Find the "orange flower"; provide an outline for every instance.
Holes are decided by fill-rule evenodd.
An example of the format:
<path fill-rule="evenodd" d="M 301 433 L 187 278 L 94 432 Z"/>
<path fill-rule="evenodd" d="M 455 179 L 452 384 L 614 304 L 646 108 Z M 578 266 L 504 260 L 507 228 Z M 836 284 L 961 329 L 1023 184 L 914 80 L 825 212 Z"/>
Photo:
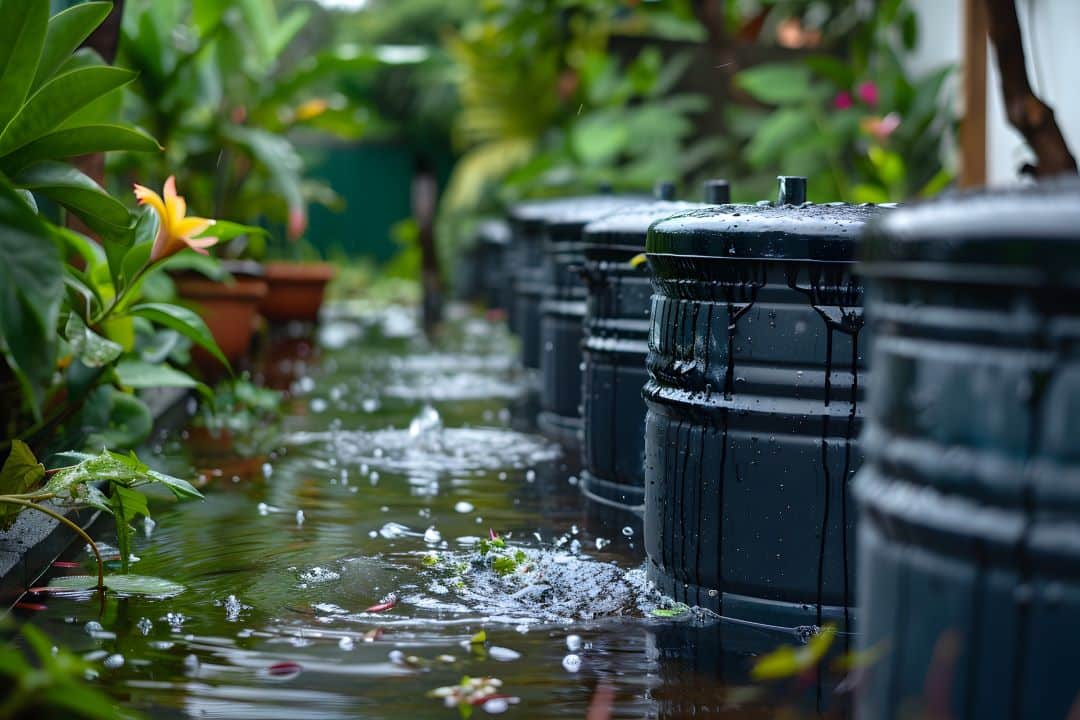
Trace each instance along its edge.
<path fill-rule="evenodd" d="M 219 242 L 217 237 L 199 237 L 202 233 L 215 224 L 214 220 L 186 215 L 187 208 L 184 198 L 176 193 L 175 176 L 170 176 L 163 187 L 164 198 L 148 188 L 134 184 L 134 194 L 140 204 L 152 207 L 159 219 L 159 230 L 151 251 L 151 262 L 170 257 L 186 247 L 190 248 L 201 254 L 208 255 L 207 249 Z"/>

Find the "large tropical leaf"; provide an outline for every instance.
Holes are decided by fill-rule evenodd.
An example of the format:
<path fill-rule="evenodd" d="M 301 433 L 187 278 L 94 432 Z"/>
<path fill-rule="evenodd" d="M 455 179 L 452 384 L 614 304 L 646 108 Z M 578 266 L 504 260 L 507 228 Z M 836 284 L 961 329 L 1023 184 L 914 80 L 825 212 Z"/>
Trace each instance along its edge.
<path fill-rule="evenodd" d="M 97 183 L 80 171 L 66 164 L 48 162 L 34 165 L 16 176 L 15 182 L 21 187 L 46 196 L 77 214 L 93 228 L 105 231 L 115 231 L 127 228 L 133 223 L 130 211 L 120 202 L 106 193 Z"/>
<path fill-rule="evenodd" d="M 7 182 L 0 178 L 0 345 L 6 346 L 6 354 L 36 413 L 41 401 L 41 387 L 49 380 L 55 367 L 56 335 L 55 331 L 64 291 L 62 263 L 60 253 L 49 227 L 35 214 L 23 199 Z"/>
<path fill-rule="evenodd" d="M 150 136 L 140 130 L 117 125 L 84 125 L 79 127 L 61 129 L 43 136 L 0 160 L 0 168 L 11 177 L 30 165 L 45 160 L 60 160 L 87 154 L 112 151 L 158 152 L 162 147 Z"/>
<path fill-rule="evenodd" d="M 290 209 L 295 208 L 303 208 L 305 204 L 301 187 L 302 160 L 291 142 L 280 136 L 260 129 L 234 126 L 228 128 L 226 134 L 229 139 L 241 147 L 269 172 L 271 181 Z"/>
<path fill-rule="evenodd" d="M 78 69 L 56 76 L 27 100 L 0 135 L 0 156 L 6 155 L 55 130 L 67 119 L 82 108 L 109 92 L 133 81 L 135 74 L 127 70 L 104 66 L 92 66 Z"/>
<path fill-rule="evenodd" d="M 0 128 L 5 128 L 15 115 L 29 92 L 40 59 L 48 22 L 49 3 L 41 0 L 0 0 Z"/>
<path fill-rule="evenodd" d="M 37 71 L 30 88 L 35 91 L 55 75 L 58 70 L 80 46 L 83 41 L 105 20 L 112 8 L 112 2 L 86 2 L 63 11 L 49 19 Z"/>
<path fill-rule="evenodd" d="M 225 366 L 229 367 L 228 361 L 221 351 L 205 323 L 195 312 L 180 306 L 162 303 L 144 303 L 133 307 L 129 311 L 131 315 L 145 318 L 150 321 L 181 333 L 215 357 Z"/>

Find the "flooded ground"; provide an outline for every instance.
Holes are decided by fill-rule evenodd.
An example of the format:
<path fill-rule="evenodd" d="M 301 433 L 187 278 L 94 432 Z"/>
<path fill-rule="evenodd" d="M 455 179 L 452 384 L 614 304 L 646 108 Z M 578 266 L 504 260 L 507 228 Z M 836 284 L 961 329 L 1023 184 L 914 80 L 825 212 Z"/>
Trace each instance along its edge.
<path fill-rule="evenodd" d="M 164 577 L 186 585 L 185 593 L 166 599 L 110 596 L 104 606 L 90 597 L 48 597 L 46 610 L 27 616 L 52 637 L 94 662 L 96 681 L 122 705 L 157 718 L 455 718 L 460 711 L 428 693 L 471 676 L 501 679 L 491 698 L 471 709 L 474 717 L 503 713 L 524 718 L 587 717 L 598 718 L 815 716 L 822 708 L 839 717 L 846 713 L 831 689 L 805 675 L 769 685 L 751 685 L 747 674 L 754 657 L 782 643 L 799 644 L 798 633 L 747 627 L 689 612 L 672 619 L 655 616 L 671 605 L 649 590 L 644 579 L 640 521 L 585 503 L 577 487 L 576 455 L 539 436 L 531 426 L 529 381 L 513 363 L 514 347 L 502 324 L 461 313 L 435 346 L 420 338 L 410 310 L 350 308 L 334 313 L 313 338 L 280 338 L 269 349 L 255 373 L 270 384 L 289 388 L 281 427 L 259 427 L 230 443 L 181 426 L 158 440 L 156 464 L 179 476 L 202 479 L 206 502 L 154 505 L 155 522 L 141 529 L 133 572 Z M 244 457 L 260 437 L 271 439 L 266 457 Z"/>

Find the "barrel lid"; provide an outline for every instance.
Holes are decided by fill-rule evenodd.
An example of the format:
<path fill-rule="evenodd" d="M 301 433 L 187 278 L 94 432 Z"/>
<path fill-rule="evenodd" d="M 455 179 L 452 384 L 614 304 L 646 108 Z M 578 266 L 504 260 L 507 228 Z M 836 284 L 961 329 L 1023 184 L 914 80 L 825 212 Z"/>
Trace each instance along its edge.
<path fill-rule="evenodd" d="M 524 201 L 510 207 L 508 217 L 512 225 L 520 229 L 536 231 L 542 229 L 548 222 L 569 212 L 582 212 L 584 208 L 601 208 L 616 207 L 627 202 L 628 197 L 606 193 L 581 196 L 570 196 Z M 641 196 L 629 196 L 633 199 Z"/>
<path fill-rule="evenodd" d="M 569 240 L 574 241 L 579 240 L 583 229 L 590 222 L 621 211 L 626 208 L 650 202 L 650 197 L 646 195 L 612 195 L 596 197 L 582 198 L 580 202 L 568 204 L 549 216 L 545 223 L 548 238 L 555 241 Z"/>
<path fill-rule="evenodd" d="M 496 245 L 505 245 L 509 244 L 511 235 L 509 225 L 504 221 L 500 219 L 489 219 L 479 222 L 476 228 L 476 236 L 478 240 L 484 243 Z"/>
<path fill-rule="evenodd" d="M 643 250 L 648 229 L 652 223 L 676 214 L 707 207 L 703 204 L 679 201 L 657 201 L 621 208 L 617 212 L 588 223 L 583 229 L 583 241 L 590 245 L 602 245 L 612 247 L 623 247 L 639 253 Z"/>
<path fill-rule="evenodd" d="M 1025 186 L 953 193 L 890 213 L 869 226 L 863 251 L 864 268 L 867 273 L 881 275 L 901 274 L 924 278 L 937 273 L 959 280 L 1002 282 L 1009 284 L 1060 282 L 1080 286 L 1080 178 L 1070 176 L 1052 179 Z"/>
<path fill-rule="evenodd" d="M 864 225 L 888 205 L 834 203 L 820 204 L 807 202 L 797 205 L 762 203 L 755 205 L 717 205 L 684 212 L 656 222 L 649 228 L 646 244 L 648 253 L 754 259 L 805 260 L 840 262 L 856 260 L 860 235 Z"/>

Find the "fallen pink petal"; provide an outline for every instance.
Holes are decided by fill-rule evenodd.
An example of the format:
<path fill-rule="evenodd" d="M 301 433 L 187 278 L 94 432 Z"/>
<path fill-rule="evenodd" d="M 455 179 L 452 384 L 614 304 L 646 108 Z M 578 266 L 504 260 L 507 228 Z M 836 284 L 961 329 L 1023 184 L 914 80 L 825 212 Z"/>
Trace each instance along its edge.
<path fill-rule="evenodd" d="M 385 601 L 366 608 L 364 612 L 371 613 L 379 613 L 388 611 L 392 609 L 396 606 L 398 599 L 396 595 L 389 595 Z"/>

